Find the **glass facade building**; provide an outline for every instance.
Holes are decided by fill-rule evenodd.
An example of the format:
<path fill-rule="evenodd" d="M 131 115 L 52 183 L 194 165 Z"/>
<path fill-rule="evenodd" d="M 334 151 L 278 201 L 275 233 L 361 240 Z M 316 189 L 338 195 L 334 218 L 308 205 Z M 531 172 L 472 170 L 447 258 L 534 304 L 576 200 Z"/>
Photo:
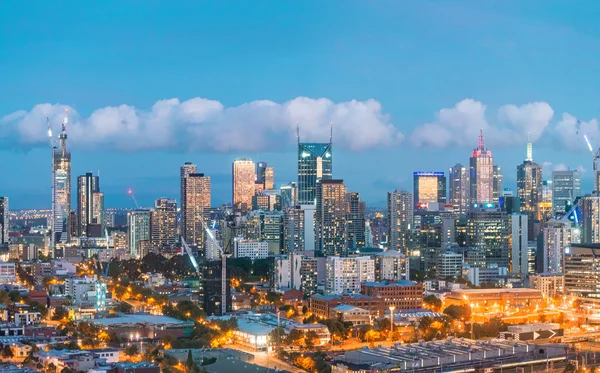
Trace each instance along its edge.
<path fill-rule="evenodd" d="M 332 180 L 332 143 L 298 143 L 298 203 L 301 205 L 315 204 L 317 184 L 319 180 Z"/>
<path fill-rule="evenodd" d="M 444 172 L 413 172 L 414 186 L 414 203 L 415 207 L 429 203 L 446 203 L 446 178 Z"/>

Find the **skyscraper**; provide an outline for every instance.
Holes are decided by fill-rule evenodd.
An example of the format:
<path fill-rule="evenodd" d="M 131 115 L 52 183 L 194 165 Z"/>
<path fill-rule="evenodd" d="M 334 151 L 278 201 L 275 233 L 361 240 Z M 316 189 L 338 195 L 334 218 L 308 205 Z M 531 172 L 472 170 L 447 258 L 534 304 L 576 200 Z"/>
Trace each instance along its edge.
<path fill-rule="evenodd" d="M 321 180 L 317 183 L 316 198 L 316 211 L 315 215 L 316 233 L 316 241 L 315 250 L 323 256 L 347 256 L 346 227 L 346 205 L 345 201 L 346 189 L 342 180 Z"/>
<path fill-rule="evenodd" d="M 552 204 L 553 214 L 557 217 L 564 216 L 568 209 L 572 204 L 576 198 L 581 196 L 581 174 L 576 170 L 568 170 L 566 171 L 553 171 L 552 176 Z"/>
<path fill-rule="evenodd" d="M 580 203 L 582 227 L 582 243 L 587 244 L 595 244 L 600 243 L 600 195 L 596 194 L 592 194 L 590 195 L 586 195 L 581 198 Z"/>
<path fill-rule="evenodd" d="M 496 265 L 499 267 L 509 268 L 508 218 L 506 213 L 497 207 L 472 207 L 467 215 L 467 245 L 475 249 L 475 251 L 484 256 L 486 266 L 491 266 Z"/>
<path fill-rule="evenodd" d="M 547 272 L 554 273 L 563 273 L 565 248 L 569 247 L 572 244 L 580 242 L 580 230 L 572 227 L 571 221 L 550 220 L 543 225 L 542 232 L 542 239 L 538 241 L 538 252 L 536 256 L 536 272 L 541 273 Z"/>
<path fill-rule="evenodd" d="M 280 200 L 281 210 L 283 211 L 289 207 L 296 206 L 298 203 L 296 182 L 291 182 L 286 185 L 280 187 Z"/>
<path fill-rule="evenodd" d="M 284 210 L 283 223 L 283 253 L 293 253 L 299 251 L 303 251 L 305 247 L 305 224 L 304 220 L 305 216 L 305 211 L 300 208 L 300 206 L 290 207 Z"/>
<path fill-rule="evenodd" d="M 528 263 L 529 256 L 528 245 L 528 215 L 524 214 L 512 214 L 509 216 L 511 223 L 510 239 L 511 249 L 511 272 L 513 273 L 520 274 L 523 279 L 527 277 L 529 272 Z"/>
<path fill-rule="evenodd" d="M 332 179 L 332 148 L 331 135 L 329 143 L 301 143 L 298 133 L 298 198 L 299 204 L 304 205 L 315 204 L 317 184 L 318 180 L 328 180 Z"/>
<path fill-rule="evenodd" d="M 59 147 L 53 146 L 53 206 L 51 230 L 52 230 L 51 245 L 54 250 L 54 243 L 65 243 L 69 241 L 70 237 L 70 226 L 69 221 L 71 210 L 71 154 L 67 148 L 67 135 L 66 131 L 67 117 L 65 116 L 62 126 L 62 130 L 59 136 Z"/>
<path fill-rule="evenodd" d="M 130 211 L 128 215 L 129 248 L 131 257 L 138 259 L 142 258 L 146 253 L 143 252 L 143 248 L 148 246 L 150 239 L 150 229 L 151 211 L 148 209 L 140 209 L 138 210 Z"/>
<path fill-rule="evenodd" d="M 0 197 L 0 244 L 9 244 L 9 202 L 8 197 Z"/>
<path fill-rule="evenodd" d="M 264 180 L 264 189 L 266 190 L 270 190 L 274 189 L 275 185 L 274 180 L 274 168 L 272 167 L 266 167 L 265 171 Z"/>
<path fill-rule="evenodd" d="M 233 191 L 232 200 L 233 206 L 236 211 L 249 211 L 252 207 L 252 197 L 255 193 L 255 165 L 252 160 L 244 158 L 240 158 L 235 160 L 234 161 L 232 167 L 232 179 Z"/>
<path fill-rule="evenodd" d="M 395 250 L 405 255 L 408 255 L 408 245 L 413 222 L 414 213 L 413 194 L 407 191 L 397 190 L 393 192 L 388 192 L 388 199 L 387 203 L 388 207 L 387 219 L 389 250 Z"/>
<path fill-rule="evenodd" d="M 265 177 L 267 166 L 267 162 L 257 162 L 256 165 L 256 183 L 258 184 L 262 184 L 264 187 L 265 181 Z"/>
<path fill-rule="evenodd" d="M 181 219 L 180 232 L 184 239 L 189 243 L 186 238 L 186 232 L 185 234 L 188 218 L 188 217 L 192 218 L 194 216 L 189 213 L 187 207 L 187 203 L 186 180 L 190 174 L 197 173 L 197 167 L 190 162 L 186 162 L 180 169 L 180 209 Z"/>
<path fill-rule="evenodd" d="M 443 172 L 413 172 L 414 184 L 414 203 L 415 207 L 429 203 L 446 203 L 446 178 Z"/>
<path fill-rule="evenodd" d="M 449 174 L 450 182 L 449 201 L 452 205 L 453 211 L 461 216 L 467 215 L 470 199 L 470 185 L 469 170 L 460 164 L 457 164 L 449 169 Z"/>
<path fill-rule="evenodd" d="M 89 232 L 90 225 L 93 224 L 94 212 L 94 206 L 93 199 L 94 193 L 100 193 L 99 176 L 94 176 L 90 171 L 84 175 L 78 176 L 77 181 L 77 203 L 78 231 L 78 236 L 90 236 Z"/>
<path fill-rule="evenodd" d="M 533 161 L 532 154 L 532 143 L 529 141 L 527 145 L 527 155 L 526 159 L 522 164 L 517 166 L 517 192 L 520 202 L 520 209 L 521 213 L 527 214 L 531 221 L 538 220 L 540 204 L 543 200 L 542 167 Z M 533 241 L 533 238 L 530 233 L 529 241 Z"/>
<path fill-rule="evenodd" d="M 155 248 L 172 247 L 176 246 L 178 242 L 177 227 L 177 203 L 174 199 L 162 198 L 155 200 L 154 209 L 151 214 L 150 229 L 150 236 L 151 246 Z"/>
<path fill-rule="evenodd" d="M 200 250 L 204 250 L 205 241 L 205 236 L 204 223 L 208 221 L 211 204 L 211 181 L 210 177 L 200 173 L 193 172 L 188 174 L 183 180 L 184 184 L 184 199 L 181 204 L 186 206 L 181 212 L 182 220 L 184 220 L 182 233 L 183 237 L 188 244 L 198 247 Z"/>
<path fill-rule="evenodd" d="M 492 201 L 493 203 L 498 204 L 503 190 L 503 176 L 501 168 L 497 165 L 493 165 L 493 177 L 492 190 L 493 188 Z"/>
<path fill-rule="evenodd" d="M 360 195 L 356 192 L 346 192 L 346 229 L 347 243 L 349 248 L 354 249 L 365 247 L 365 216 L 366 204 L 360 200 Z"/>
<path fill-rule="evenodd" d="M 481 129 L 478 143 L 478 147 L 473 150 L 470 160 L 470 194 L 471 204 L 480 203 L 489 203 L 494 201 L 494 168 L 492 155 L 491 151 L 487 150 L 484 145 L 484 137 Z"/>

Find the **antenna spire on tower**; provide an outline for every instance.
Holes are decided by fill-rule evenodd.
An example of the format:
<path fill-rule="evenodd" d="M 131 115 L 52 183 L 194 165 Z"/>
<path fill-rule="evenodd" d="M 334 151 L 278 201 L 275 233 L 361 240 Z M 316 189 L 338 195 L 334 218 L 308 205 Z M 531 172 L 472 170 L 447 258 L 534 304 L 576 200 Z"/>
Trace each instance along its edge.
<path fill-rule="evenodd" d="M 330 138 L 329 140 L 331 145 L 332 141 L 333 126 L 333 122 L 331 122 L 330 125 Z"/>
<path fill-rule="evenodd" d="M 478 138 L 478 149 L 482 150 L 483 152 L 484 148 L 484 140 L 483 131 L 481 127 L 480 129 L 480 134 Z"/>
<path fill-rule="evenodd" d="M 528 133 L 527 151 L 527 156 L 526 161 L 533 161 L 532 154 L 532 145 L 530 133 Z"/>
<path fill-rule="evenodd" d="M 299 145 L 300 142 L 300 137 L 299 126 L 299 122 L 297 122 L 297 141 Z"/>

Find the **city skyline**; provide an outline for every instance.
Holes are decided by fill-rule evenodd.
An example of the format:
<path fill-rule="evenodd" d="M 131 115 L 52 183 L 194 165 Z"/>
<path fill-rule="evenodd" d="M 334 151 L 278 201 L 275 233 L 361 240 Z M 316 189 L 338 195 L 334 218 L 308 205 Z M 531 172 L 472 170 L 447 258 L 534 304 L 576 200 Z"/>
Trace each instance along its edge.
<path fill-rule="evenodd" d="M 535 161 L 542 166 L 545 180 L 554 168 L 582 168 L 582 191 L 592 191 L 591 158 L 582 136 L 586 133 L 595 148 L 600 144 L 595 98 L 600 91 L 595 77 L 582 74 L 596 58 L 600 36 L 596 30 L 584 27 L 594 12 L 571 7 L 567 2 L 554 1 L 551 8 L 538 1 L 492 4 L 464 1 L 442 4 L 429 1 L 407 4 L 385 1 L 376 3 L 307 1 L 300 6 L 289 4 L 262 6 L 232 2 L 208 8 L 186 1 L 176 7 L 165 3 L 143 9 L 121 4 L 121 15 L 106 34 L 93 32 L 105 22 L 101 15 L 116 4 L 106 3 L 81 7 L 39 5 L 35 10 L 16 3 L 0 14 L 7 32 L 0 35 L 6 59 L 0 74 L 5 89 L 0 94 L 0 152 L 3 174 L 16 176 L 3 180 L 3 194 L 11 197 L 11 208 L 49 207 L 50 188 L 29 175 L 50 178 L 46 160 L 48 154 L 45 122 L 47 115 L 57 133 L 65 107 L 70 107 L 69 145 L 73 155 L 72 176 L 101 170 L 106 207 L 133 207 L 126 192 L 131 187 L 142 205 L 150 208 L 157 197 L 178 197 L 178 166 L 189 160 L 213 180 L 214 205 L 230 200 L 231 160 L 244 157 L 273 166 L 277 186 L 296 180 L 295 133 L 299 123 L 303 141 L 326 142 L 333 121 L 336 158 L 334 178 L 341 178 L 371 206 L 386 206 L 386 192 L 410 188 L 414 171 L 446 171 L 457 163 L 468 165 L 468 152 L 475 147 L 479 127 L 486 133 L 486 145 L 503 171 L 504 186 L 516 191 L 516 167 L 525 160 L 524 148 L 529 132 L 535 147 Z M 43 19 L 69 19 L 73 32 L 59 28 L 47 31 Z M 150 27 L 161 50 L 142 32 Z M 559 50 L 562 55 L 577 55 L 568 61 L 551 58 Z M 387 163 L 398 165 L 391 170 L 380 166 Z M 260 20 L 281 19 L 274 25 Z M 364 28 L 365 21 L 376 27 Z M 120 36 L 129 34 L 127 43 Z"/>

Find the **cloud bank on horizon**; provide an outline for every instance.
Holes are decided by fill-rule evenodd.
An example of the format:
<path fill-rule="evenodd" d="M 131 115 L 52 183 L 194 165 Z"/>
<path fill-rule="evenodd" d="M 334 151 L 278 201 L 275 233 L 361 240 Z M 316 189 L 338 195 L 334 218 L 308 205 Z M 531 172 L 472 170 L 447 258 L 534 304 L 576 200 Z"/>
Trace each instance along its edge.
<path fill-rule="evenodd" d="M 0 140 L 8 139 L 22 146 L 38 146 L 47 143 L 46 118 L 50 118 L 54 131 L 58 129 L 67 108 L 69 117 L 68 132 L 71 147 L 89 149 L 100 148 L 118 151 L 133 151 L 159 149 L 191 151 L 242 152 L 247 151 L 280 150 L 295 142 L 297 124 L 299 124 L 301 141 L 327 142 L 331 122 L 334 128 L 333 139 L 336 145 L 349 151 L 362 151 L 381 146 L 391 147 L 405 140 L 405 136 L 384 111 L 377 100 L 334 102 L 326 98 L 316 99 L 300 97 L 283 103 L 266 100 L 254 101 L 228 108 L 218 101 L 201 98 L 195 98 L 183 101 L 176 98 L 157 101 L 149 110 L 142 110 L 129 105 L 109 106 L 95 110 L 86 118 L 68 105 L 43 103 L 36 105 L 29 111 L 22 110 L 0 117 Z M 437 112 L 434 120 L 415 126 L 407 137 L 411 145 L 418 147 L 474 147 L 481 127 L 491 148 L 525 144 L 529 135 L 532 141 L 544 140 L 568 149 L 581 149 L 581 138 L 585 132 L 591 139 L 600 139 L 599 122 L 595 119 L 579 122 L 572 114 L 564 113 L 556 123 L 551 123 L 555 112 L 547 102 L 534 102 L 518 106 L 512 104 L 501 106 L 492 120 L 488 114 L 486 105 L 473 99 L 464 99 L 451 108 L 444 108 Z"/>

